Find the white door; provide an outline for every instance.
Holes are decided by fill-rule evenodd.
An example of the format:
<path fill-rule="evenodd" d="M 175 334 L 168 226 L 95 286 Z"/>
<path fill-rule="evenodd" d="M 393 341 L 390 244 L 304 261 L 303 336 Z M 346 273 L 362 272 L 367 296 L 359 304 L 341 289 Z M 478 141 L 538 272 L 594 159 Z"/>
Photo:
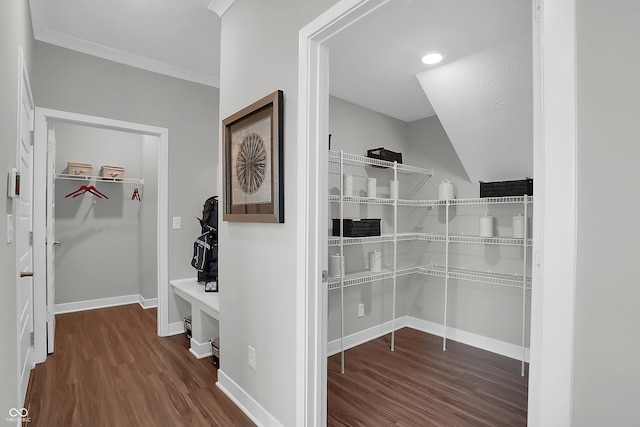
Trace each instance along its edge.
<path fill-rule="evenodd" d="M 20 402 L 24 402 L 31 369 L 34 367 L 33 327 L 33 247 L 32 243 L 33 219 L 32 199 L 33 189 L 33 116 L 34 110 L 26 73 L 23 69 L 23 76 L 20 89 L 20 134 L 18 152 L 18 165 L 17 169 L 20 175 L 19 188 L 19 193 L 16 197 L 17 209 L 17 231 L 16 235 L 18 271 L 19 271 L 18 285 L 19 347 Z"/>
<path fill-rule="evenodd" d="M 47 277 L 46 284 L 47 291 L 46 295 L 47 311 L 47 353 L 54 353 L 55 327 L 55 316 L 54 312 L 55 296 L 55 263 L 54 259 L 55 253 L 55 247 L 59 244 L 55 240 L 55 230 L 54 226 L 55 210 L 55 132 L 53 123 L 49 123 L 47 133 L 47 188 L 46 228 L 47 232 L 46 241 L 46 273 Z"/>

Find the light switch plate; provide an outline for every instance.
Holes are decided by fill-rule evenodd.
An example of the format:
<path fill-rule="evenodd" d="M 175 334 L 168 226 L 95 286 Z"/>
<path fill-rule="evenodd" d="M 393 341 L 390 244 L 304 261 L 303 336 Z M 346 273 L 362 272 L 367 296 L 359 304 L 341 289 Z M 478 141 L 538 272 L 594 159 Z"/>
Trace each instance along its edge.
<path fill-rule="evenodd" d="M 181 217 L 173 217 L 173 229 L 181 229 Z"/>
<path fill-rule="evenodd" d="M 6 220 L 7 227 L 6 232 L 7 244 L 9 244 L 13 242 L 13 230 L 14 232 L 13 223 L 12 214 L 7 214 L 7 222 Z"/>

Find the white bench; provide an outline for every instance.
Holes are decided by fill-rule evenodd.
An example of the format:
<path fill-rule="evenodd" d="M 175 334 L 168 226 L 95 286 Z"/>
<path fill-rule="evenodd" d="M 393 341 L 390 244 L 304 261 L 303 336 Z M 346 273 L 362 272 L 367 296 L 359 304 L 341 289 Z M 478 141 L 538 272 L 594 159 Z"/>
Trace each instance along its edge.
<path fill-rule="evenodd" d="M 175 294 L 191 304 L 192 330 L 192 336 L 190 342 L 190 352 L 199 359 L 212 355 L 211 346 L 209 341 L 219 337 L 219 298 L 217 292 L 205 292 L 204 288 L 204 284 L 197 282 L 196 278 L 172 280 L 170 284 Z"/>

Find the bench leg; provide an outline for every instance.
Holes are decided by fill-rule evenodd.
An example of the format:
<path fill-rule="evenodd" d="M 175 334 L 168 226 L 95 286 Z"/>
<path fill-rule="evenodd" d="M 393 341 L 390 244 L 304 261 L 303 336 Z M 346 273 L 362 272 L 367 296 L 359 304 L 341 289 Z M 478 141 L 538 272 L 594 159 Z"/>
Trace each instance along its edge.
<path fill-rule="evenodd" d="M 218 321 L 200 310 L 192 310 L 192 335 L 190 343 L 191 345 L 190 352 L 200 359 L 211 355 L 211 349 L 210 340 L 219 337 L 219 328 Z"/>

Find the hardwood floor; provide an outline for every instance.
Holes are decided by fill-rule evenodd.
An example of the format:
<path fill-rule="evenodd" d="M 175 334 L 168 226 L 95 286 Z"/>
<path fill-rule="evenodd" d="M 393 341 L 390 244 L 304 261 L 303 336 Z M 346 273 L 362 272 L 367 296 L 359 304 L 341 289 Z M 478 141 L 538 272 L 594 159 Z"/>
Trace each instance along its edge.
<path fill-rule="evenodd" d="M 216 386 L 217 372 L 209 357 L 198 361 L 188 350 L 188 342 L 184 335 L 161 338 L 156 335 L 156 309 L 144 310 L 137 304 L 88 311 L 57 315 L 55 352 L 33 370 L 27 393 L 25 407 L 29 410 L 30 426 L 58 427 L 85 426 L 89 427 L 108 426 L 254 426 L 251 420 Z"/>
<path fill-rule="evenodd" d="M 492 426 L 525 426 L 527 413 L 527 378 L 520 375 L 521 362 L 451 341 L 447 341 L 447 352 L 442 352 L 442 338 L 407 328 L 396 331 L 395 352 L 390 351 L 390 335 L 369 342 L 347 351 L 345 357 L 345 375 L 340 374 L 340 354 L 331 356 L 328 361 L 328 425 L 333 426 Z"/>
<path fill-rule="evenodd" d="M 183 335 L 161 338 L 156 335 L 156 311 L 134 305 L 57 315 L 56 352 L 32 372 L 25 405 L 31 419 L 30 426 L 63 427 L 78 426 L 252 426 L 251 420 L 216 386 L 217 372 L 209 358 L 197 360 L 188 352 L 188 342 Z M 361 345 L 346 352 L 345 375 L 340 374 L 340 359 L 338 354 L 328 359 L 328 425 L 336 426 L 526 426 L 527 379 L 520 376 L 520 362 L 450 341 L 446 352 L 442 352 L 441 338 L 406 328 L 396 332 L 396 347 L 394 353 L 389 350 L 389 335 Z"/>

